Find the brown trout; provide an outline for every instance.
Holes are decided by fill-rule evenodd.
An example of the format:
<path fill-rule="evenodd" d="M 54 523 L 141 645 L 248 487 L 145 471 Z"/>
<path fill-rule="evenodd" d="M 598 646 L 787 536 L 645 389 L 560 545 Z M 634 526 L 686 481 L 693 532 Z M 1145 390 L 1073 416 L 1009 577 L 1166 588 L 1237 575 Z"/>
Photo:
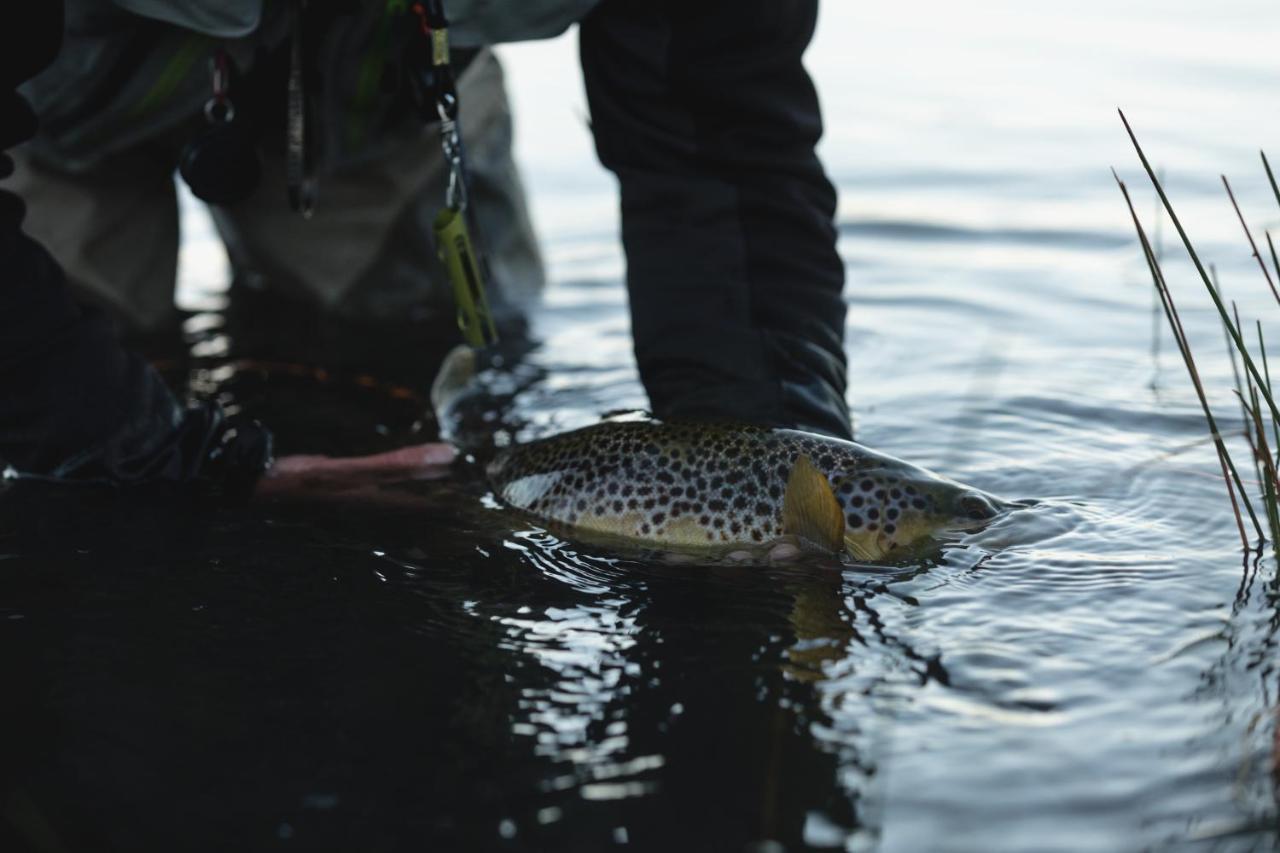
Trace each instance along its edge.
<path fill-rule="evenodd" d="M 925 542 L 944 532 L 977 529 L 1008 507 L 997 498 L 856 443 L 802 431 L 720 423 L 607 420 L 594 425 L 501 450 L 486 468 L 492 488 L 503 503 L 553 525 L 656 549 L 681 552 L 759 550 L 788 537 L 806 547 L 872 561 Z M 452 389 L 469 373 L 468 352 L 455 350 L 446 361 L 432 394 L 440 413 L 447 409 Z"/>

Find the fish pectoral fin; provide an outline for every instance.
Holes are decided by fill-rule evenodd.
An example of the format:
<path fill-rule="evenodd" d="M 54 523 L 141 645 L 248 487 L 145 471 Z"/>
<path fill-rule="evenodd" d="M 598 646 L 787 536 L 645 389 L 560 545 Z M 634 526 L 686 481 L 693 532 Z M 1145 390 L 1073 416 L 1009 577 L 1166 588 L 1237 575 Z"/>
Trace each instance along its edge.
<path fill-rule="evenodd" d="M 838 552 L 843 548 L 845 526 L 843 512 L 828 480 L 814 465 L 807 455 L 801 454 L 796 460 L 789 475 L 784 497 L 782 517 L 784 534 L 793 535 L 802 541 L 830 552 Z"/>
<path fill-rule="evenodd" d="M 845 536 L 843 542 L 844 547 L 848 554 L 856 560 L 867 562 L 873 561 L 879 556 L 879 552 L 871 550 L 867 545 L 860 541 L 856 540 L 850 536 Z"/>
<path fill-rule="evenodd" d="M 472 348 L 463 343 L 452 349 L 446 356 L 432 384 L 430 398 L 441 436 L 444 440 L 456 443 L 459 438 L 456 434 L 458 425 L 454 410 L 460 399 L 465 396 L 475 377 L 478 370 L 476 354 Z"/>

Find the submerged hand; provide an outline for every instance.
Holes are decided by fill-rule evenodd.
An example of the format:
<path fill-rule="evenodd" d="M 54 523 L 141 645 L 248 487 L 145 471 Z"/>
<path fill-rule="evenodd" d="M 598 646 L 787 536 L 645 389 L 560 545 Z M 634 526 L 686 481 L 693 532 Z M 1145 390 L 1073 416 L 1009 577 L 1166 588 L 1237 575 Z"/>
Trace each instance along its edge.
<path fill-rule="evenodd" d="M 383 484 L 411 480 L 438 479 L 446 476 L 457 451 L 451 446 L 443 443 L 426 443 L 402 448 L 384 453 L 355 457 L 332 457 L 320 455 L 295 455 L 279 457 L 258 482 L 255 495 L 261 497 L 302 496 L 310 494 L 352 492 Z"/>

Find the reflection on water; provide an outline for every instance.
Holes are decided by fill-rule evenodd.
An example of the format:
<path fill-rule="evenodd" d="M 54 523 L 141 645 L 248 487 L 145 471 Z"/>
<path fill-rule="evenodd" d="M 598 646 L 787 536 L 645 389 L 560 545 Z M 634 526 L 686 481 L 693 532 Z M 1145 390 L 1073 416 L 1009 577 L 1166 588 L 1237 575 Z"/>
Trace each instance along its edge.
<path fill-rule="evenodd" d="M 229 510 L 159 494 L 114 495 L 10 489 L 0 503 L 0 745 L 5 818 L 55 850 L 210 849 L 747 849 L 1021 850 L 1266 849 L 1276 844 L 1278 598 L 1274 555 L 1243 559 L 1200 415 L 1171 346 L 1152 348 L 1149 281 L 1106 167 L 1132 176 L 1134 163 L 1111 109 L 1121 103 L 1167 174 L 1173 199 L 1246 317 L 1275 315 L 1215 181 L 1230 172 L 1250 220 L 1274 228 L 1280 216 L 1257 178 L 1256 146 L 1277 139 L 1272 54 L 1280 23 L 1265 4 L 1091 3 L 1056 8 L 1005 2 L 989 6 L 827 4 L 808 63 L 823 90 L 828 129 L 823 154 L 841 191 L 840 246 L 848 267 L 850 395 L 862 441 L 1029 506 L 912 564 L 874 567 L 682 565 L 577 546 L 498 510 L 473 469 L 448 483 L 387 487 L 371 502 L 330 501 Z M 505 388 L 517 440 L 592 422 L 606 410 L 645 406 L 631 360 L 611 179 L 591 170 L 570 41 L 508 49 L 529 180 L 554 282 L 534 322 L 545 341 Z M 384 385 L 363 383 L 360 371 L 249 370 L 226 363 L 236 337 L 206 314 L 190 330 L 204 341 L 191 366 L 196 387 L 272 418 L 289 447 L 365 451 L 418 439 L 431 428 L 405 379 L 408 356 L 388 348 Z M 1166 266 L 1209 387 L 1231 384 L 1218 324 L 1171 245 Z M 219 280 L 210 234 L 192 229 L 186 244 L 188 291 Z M 1238 407 L 1225 395 L 1214 401 L 1225 427 L 1238 431 Z"/>

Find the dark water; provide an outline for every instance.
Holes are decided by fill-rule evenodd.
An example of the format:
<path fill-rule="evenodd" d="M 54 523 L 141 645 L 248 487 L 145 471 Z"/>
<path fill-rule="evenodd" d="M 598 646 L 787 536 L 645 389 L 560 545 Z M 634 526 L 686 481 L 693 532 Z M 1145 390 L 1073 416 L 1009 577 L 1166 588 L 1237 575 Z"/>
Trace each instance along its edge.
<path fill-rule="evenodd" d="M 1150 288 L 1108 165 L 1141 186 L 1112 107 L 1125 105 L 1155 160 L 1168 168 L 1171 194 L 1246 317 L 1277 318 L 1215 181 L 1229 171 L 1252 224 L 1276 229 L 1280 215 L 1260 178 L 1255 149 L 1278 139 L 1272 55 L 1280 24 L 1264 5 L 1240 2 L 1202 10 L 1192 4 L 1089 4 L 1031 13 L 1022 4 L 996 3 L 980 23 L 951 5 L 872 10 L 828 4 L 810 61 L 827 104 L 826 160 L 841 190 L 840 248 L 848 263 L 850 394 L 861 441 L 998 494 L 1041 502 L 916 564 L 857 568 L 678 566 L 582 549 L 498 511 L 473 471 L 328 499 L 231 507 L 172 494 L 10 489 L 0 497 L 0 776 L 15 788 L 4 813 L 66 850 L 848 849 L 990 851 L 1264 850 L 1276 847 L 1277 577 L 1274 553 L 1243 555 L 1195 401 L 1167 338 L 1153 350 Z M 645 405 L 632 368 L 609 178 L 582 170 L 589 144 L 575 108 L 571 44 L 509 51 L 531 188 L 554 282 L 534 322 L 541 339 L 510 409 L 524 438 L 591 422 L 601 411 Z M 226 362 L 236 343 L 206 328 L 189 384 L 272 419 L 287 450 L 365 452 L 431 437 L 421 400 L 359 385 L 355 371 L 234 370 Z M 1164 225 L 1170 276 L 1224 427 L 1239 430 L 1219 328 Z M 220 281 L 207 231 L 190 232 L 186 286 Z M 380 374 L 387 386 L 412 382 L 394 355 Z"/>

